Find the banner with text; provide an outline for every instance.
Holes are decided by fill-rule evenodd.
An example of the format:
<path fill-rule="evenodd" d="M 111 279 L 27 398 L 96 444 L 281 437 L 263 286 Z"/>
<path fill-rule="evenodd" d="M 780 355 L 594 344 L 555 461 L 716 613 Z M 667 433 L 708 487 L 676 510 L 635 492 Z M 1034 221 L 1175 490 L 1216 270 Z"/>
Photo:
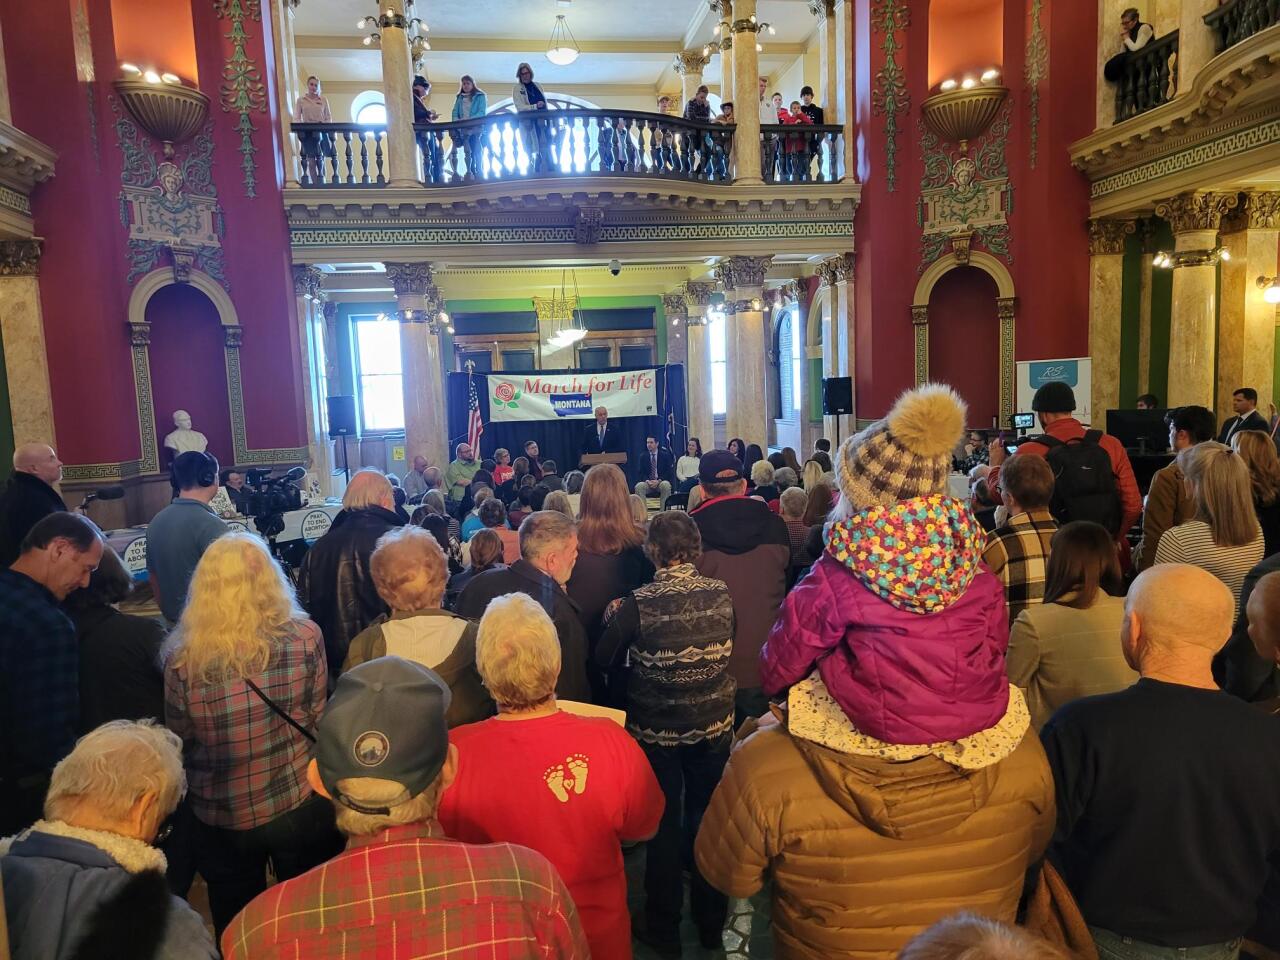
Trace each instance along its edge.
<path fill-rule="evenodd" d="M 484 376 L 490 407 L 490 421 L 509 421 L 591 419 L 596 406 L 606 407 L 611 417 L 658 416 L 656 396 L 656 370 L 647 369 L 620 373 L 582 373 L 556 375 L 526 374 L 488 374 Z"/>

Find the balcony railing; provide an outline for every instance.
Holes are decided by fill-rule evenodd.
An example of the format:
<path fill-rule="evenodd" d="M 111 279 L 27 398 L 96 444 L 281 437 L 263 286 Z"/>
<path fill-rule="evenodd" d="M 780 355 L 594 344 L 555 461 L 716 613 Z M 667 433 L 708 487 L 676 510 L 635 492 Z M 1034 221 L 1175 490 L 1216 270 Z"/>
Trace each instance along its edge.
<path fill-rule="evenodd" d="M 1179 34 L 1176 30 L 1150 42 L 1139 50 L 1131 52 L 1116 87 L 1115 122 L 1119 123 L 1169 101 L 1177 88 L 1170 61 L 1177 55 Z"/>
<path fill-rule="evenodd" d="M 1204 21 L 1214 33 L 1215 52 L 1219 53 L 1269 27 L 1280 24 L 1280 0 L 1229 0 L 1203 17 Z"/>
<path fill-rule="evenodd" d="M 571 177 L 580 176 L 653 177 L 721 184 L 734 179 L 735 125 L 696 123 L 667 115 L 630 111 L 576 109 L 517 113 L 498 113 L 468 120 L 414 125 L 422 182 L 430 189 L 473 183 L 511 181 L 534 177 Z M 295 124 L 298 183 L 305 187 L 383 186 L 386 182 L 386 129 L 342 124 Z M 779 183 L 831 182 L 843 178 L 841 126 L 778 126 L 763 127 L 759 145 L 766 180 Z"/>

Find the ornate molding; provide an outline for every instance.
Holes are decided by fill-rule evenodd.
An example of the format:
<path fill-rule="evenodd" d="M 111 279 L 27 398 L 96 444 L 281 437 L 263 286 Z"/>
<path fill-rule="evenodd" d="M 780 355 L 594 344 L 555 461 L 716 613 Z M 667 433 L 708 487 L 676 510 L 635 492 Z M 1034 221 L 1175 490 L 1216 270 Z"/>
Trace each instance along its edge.
<path fill-rule="evenodd" d="M 910 110 L 910 100 L 904 72 L 896 58 L 901 45 L 897 35 L 898 31 L 907 29 L 910 24 L 910 15 L 905 0 L 873 0 L 871 12 L 872 33 L 882 35 L 881 50 L 884 56 L 884 66 L 876 72 L 872 95 L 873 112 L 885 118 L 884 129 L 887 191 L 894 192 L 896 188 L 896 163 L 898 124 L 898 116 Z"/>
<path fill-rule="evenodd" d="M 1221 228 L 1223 232 L 1232 232 L 1240 230 L 1271 230 L 1280 229 L 1280 192 L 1272 191 L 1253 191 L 1242 194 L 1240 204 L 1234 212 L 1224 216 Z"/>
<path fill-rule="evenodd" d="M 21 239 L 0 241 L 0 276 L 38 276 L 43 240 L 38 238 Z"/>
<path fill-rule="evenodd" d="M 820 25 L 830 18 L 834 17 L 835 13 L 835 0 L 808 0 L 807 4 L 810 14 L 814 16 Z"/>
<path fill-rule="evenodd" d="M 949 237 L 952 253 L 955 260 L 959 265 L 968 265 L 970 258 L 970 246 L 973 235 L 971 231 L 964 231 L 953 234 Z"/>
<path fill-rule="evenodd" d="M 1048 76 L 1049 63 L 1048 46 L 1041 19 L 1043 0 L 1031 0 L 1029 13 L 1030 29 L 1027 38 L 1025 52 L 1024 77 L 1027 94 L 1029 114 L 1029 164 L 1032 170 L 1036 168 L 1038 155 L 1038 138 L 1040 85 Z"/>
<path fill-rule="evenodd" d="M 710 282 L 696 281 L 687 281 L 684 285 L 684 294 L 688 306 L 704 308 L 708 306 L 715 291 L 715 284 Z"/>
<path fill-rule="evenodd" d="M 579 205 L 576 210 L 574 222 L 574 239 L 577 244 L 584 245 L 594 245 L 599 242 L 604 224 L 604 209 L 597 205 Z"/>
<path fill-rule="evenodd" d="M 388 279 L 396 296 L 426 296 L 430 290 L 434 289 L 432 268 L 430 263 L 424 262 L 411 263 L 395 262 L 386 262 L 385 266 Z"/>
<path fill-rule="evenodd" d="M 665 314 L 669 317 L 675 316 L 683 318 L 688 316 L 688 304 L 682 290 L 661 295 Z"/>
<path fill-rule="evenodd" d="M 704 55 L 701 48 L 695 49 L 686 49 L 674 54 L 673 67 L 678 76 L 684 77 L 688 75 L 701 75 L 704 69 L 710 62 L 710 55 Z"/>
<path fill-rule="evenodd" d="M 766 273 L 772 261 L 772 257 L 734 256 L 722 260 L 715 266 L 715 277 L 728 293 L 742 288 L 763 287 Z"/>
<path fill-rule="evenodd" d="M 242 346 L 243 340 L 243 327 L 237 324 L 224 326 L 224 330 L 225 348 L 237 350 Z"/>
<path fill-rule="evenodd" d="M 1136 223 L 1132 220 L 1104 219 L 1091 219 L 1088 224 L 1089 248 L 1090 256 L 1111 255 L 1124 254 L 1125 238 L 1136 231 Z"/>
<path fill-rule="evenodd" d="M 220 90 L 220 102 L 224 112 L 237 114 L 239 118 L 237 128 L 241 137 L 240 152 L 242 156 L 241 166 L 246 196 L 256 198 L 256 147 L 252 140 L 256 130 L 252 114 L 266 112 L 266 87 L 259 67 L 246 51 L 249 37 L 245 30 L 245 22 L 261 22 L 260 0 L 213 0 L 216 17 L 230 21 L 230 30 L 225 36 L 231 44 L 231 52 L 224 65 Z"/>
<path fill-rule="evenodd" d="M 292 274 L 295 296 L 317 301 L 324 302 L 327 298 L 323 287 L 324 273 L 313 266 L 305 264 L 292 264 Z"/>
<path fill-rule="evenodd" d="M 927 382 L 929 378 L 928 368 L 929 337 L 928 306 L 912 306 L 911 312 L 913 331 L 914 371 L 915 385 L 919 386 Z"/>
<path fill-rule="evenodd" d="M 196 248 L 178 244 L 169 244 L 168 248 L 172 258 L 174 281 L 179 284 L 189 283 L 192 269 L 195 265 L 199 252 Z"/>
<path fill-rule="evenodd" d="M 29 194 L 34 185 L 53 177 L 56 153 L 42 142 L 19 130 L 6 121 L 0 120 L 0 181 L 24 194 Z"/>
<path fill-rule="evenodd" d="M 148 347 L 150 343 L 151 331 L 151 324 L 148 322 L 129 322 L 128 325 L 130 333 L 130 344 L 134 347 Z"/>
<path fill-rule="evenodd" d="M 824 259 L 815 268 L 815 273 L 820 279 L 821 285 L 830 287 L 853 279 L 855 263 L 854 253 L 846 253 Z"/>
<path fill-rule="evenodd" d="M 725 19 L 732 16 L 732 0 L 708 0 L 708 6 L 711 12 L 715 13 L 720 19 Z"/>
<path fill-rule="evenodd" d="M 1218 230 L 1224 215 L 1239 205 L 1239 195 L 1234 193 L 1188 192 L 1158 203 L 1155 208 L 1156 215 L 1168 221 L 1175 235 L 1188 232 Z"/>
<path fill-rule="evenodd" d="M 1015 354 L 1015 332 L 1016 298 L 997 298 L 997 315 L 999 319 L 999 374 L 1000 384 L 999 395 L 1000 421 L 1002 425 L 1008 425 L 1014 412 L 1016 367 Z"/>
<path fill-rule="evenodd" d="M 918 326 L 928 324 L 928 305 L 917 305 L 911 307 L 911 316 L 913 325 Z"/>

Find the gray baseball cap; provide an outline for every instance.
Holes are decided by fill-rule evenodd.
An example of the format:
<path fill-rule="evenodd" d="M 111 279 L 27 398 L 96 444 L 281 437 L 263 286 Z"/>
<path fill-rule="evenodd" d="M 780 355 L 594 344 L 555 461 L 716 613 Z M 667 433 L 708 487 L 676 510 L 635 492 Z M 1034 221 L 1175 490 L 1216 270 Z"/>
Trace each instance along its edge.
<path fill-rule="evenodd" d="M 317 727 L 315 757 L 320 781 L 334 801 L 366 814 L 385 814 L 389 808 L 364 806 L 341 794 L 337 786 L 340 780 L 363 777 L 392 781 L 403 786 L 411 798 L 432 784 L 446 760 L 449 744 L 446 717 L 452 693 L 443 679 L 425 666 L 399 657 L 387 656 L 363 663 L 342 675 Z"/>

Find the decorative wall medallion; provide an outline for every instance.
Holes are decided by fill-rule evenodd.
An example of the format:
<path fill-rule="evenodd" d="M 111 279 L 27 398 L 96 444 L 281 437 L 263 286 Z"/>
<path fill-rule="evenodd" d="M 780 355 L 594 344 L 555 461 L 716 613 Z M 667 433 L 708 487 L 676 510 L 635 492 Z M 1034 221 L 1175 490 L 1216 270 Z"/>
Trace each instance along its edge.
<path fill-rule="evenodd" d="M 120 198 L 121 223 L 128 229 L 129 272 L 125 280 L 128 286 L 169 258 L 178 274 L 194 268 L 209 274 L 227 289 L 221 239 L 224 231 L 222 214 L 211 175 L 213 149 L 212 122 L 170 161 L 160 161 L 150 144 L 143 141 L 133 120 L 121 110 L 118 99 L 111 97 L 117 142 L 124 158 Z"/>
<path fill-rule="evenodd" d="M 260 0 L 214 0 L 214 7 L 217 17 L 230 21 L 230 30 L 226 37 L 231 43 L 232 51 L 224 66 L 220 101 L 224 112 L 238 114 L 238 128 L 241 138 L 242 167 L 246 196 L 256 197 L 256 147 L 252 140 L 256 130 L 252 118 L 253 113 L 264 113 L 266 109 L 266 86 L 262 79 L 260 68 L 246 53 L 248 35 L 245 30 L 246 21 L 261 21 Z"/>
<path fill-rule="evenodd" d="M 1012 107 L 1005 106 L 969 156 L 952 147 L 946 146 L 922 122 L 919 126 L 924 163 L 918 217 L 922 231 L 920 272 L 937 259 L 951 241 L 953 251 L 960 252 L 953 239 L 969 235 L 970 239 L 962 244 L 965 257 L 972 242 L 977 240 L 992 253 L 1010 261 L 1008 216 L 1012 211 L 1012 187 L 1008 179 L 1006 152 Z"/>
<path fill-rule="evenodd" d="M 1048 76 L 1048 46 L 1041 20 L 1043 0 L 1030 0 L 1030 27 L 1026 45 L 1024 75 L 1028 96 L 1029 118 L 1029 162 L 1032 169 L 1036 167 L 1038 155 L 1038 137 L 1040 85 Z"/>
<path fill-rule="evenodd" d="M 884 66 L 876 73 L 872 94 L 873 111 L 885 118 L 886 183 L 888 192 L 896 190 L 896 142 L 899 114 L 908 112 L 910 105 L 910 97 L 907 91 L 904 71 L 897 61 L 897 54 L 901 45 L 896 33 L 909 27 L 909 10 L 904 0 L 873 0 L 871 15 L 872 31 L 882 33 L 881 48 L 885 58 Z"/>

